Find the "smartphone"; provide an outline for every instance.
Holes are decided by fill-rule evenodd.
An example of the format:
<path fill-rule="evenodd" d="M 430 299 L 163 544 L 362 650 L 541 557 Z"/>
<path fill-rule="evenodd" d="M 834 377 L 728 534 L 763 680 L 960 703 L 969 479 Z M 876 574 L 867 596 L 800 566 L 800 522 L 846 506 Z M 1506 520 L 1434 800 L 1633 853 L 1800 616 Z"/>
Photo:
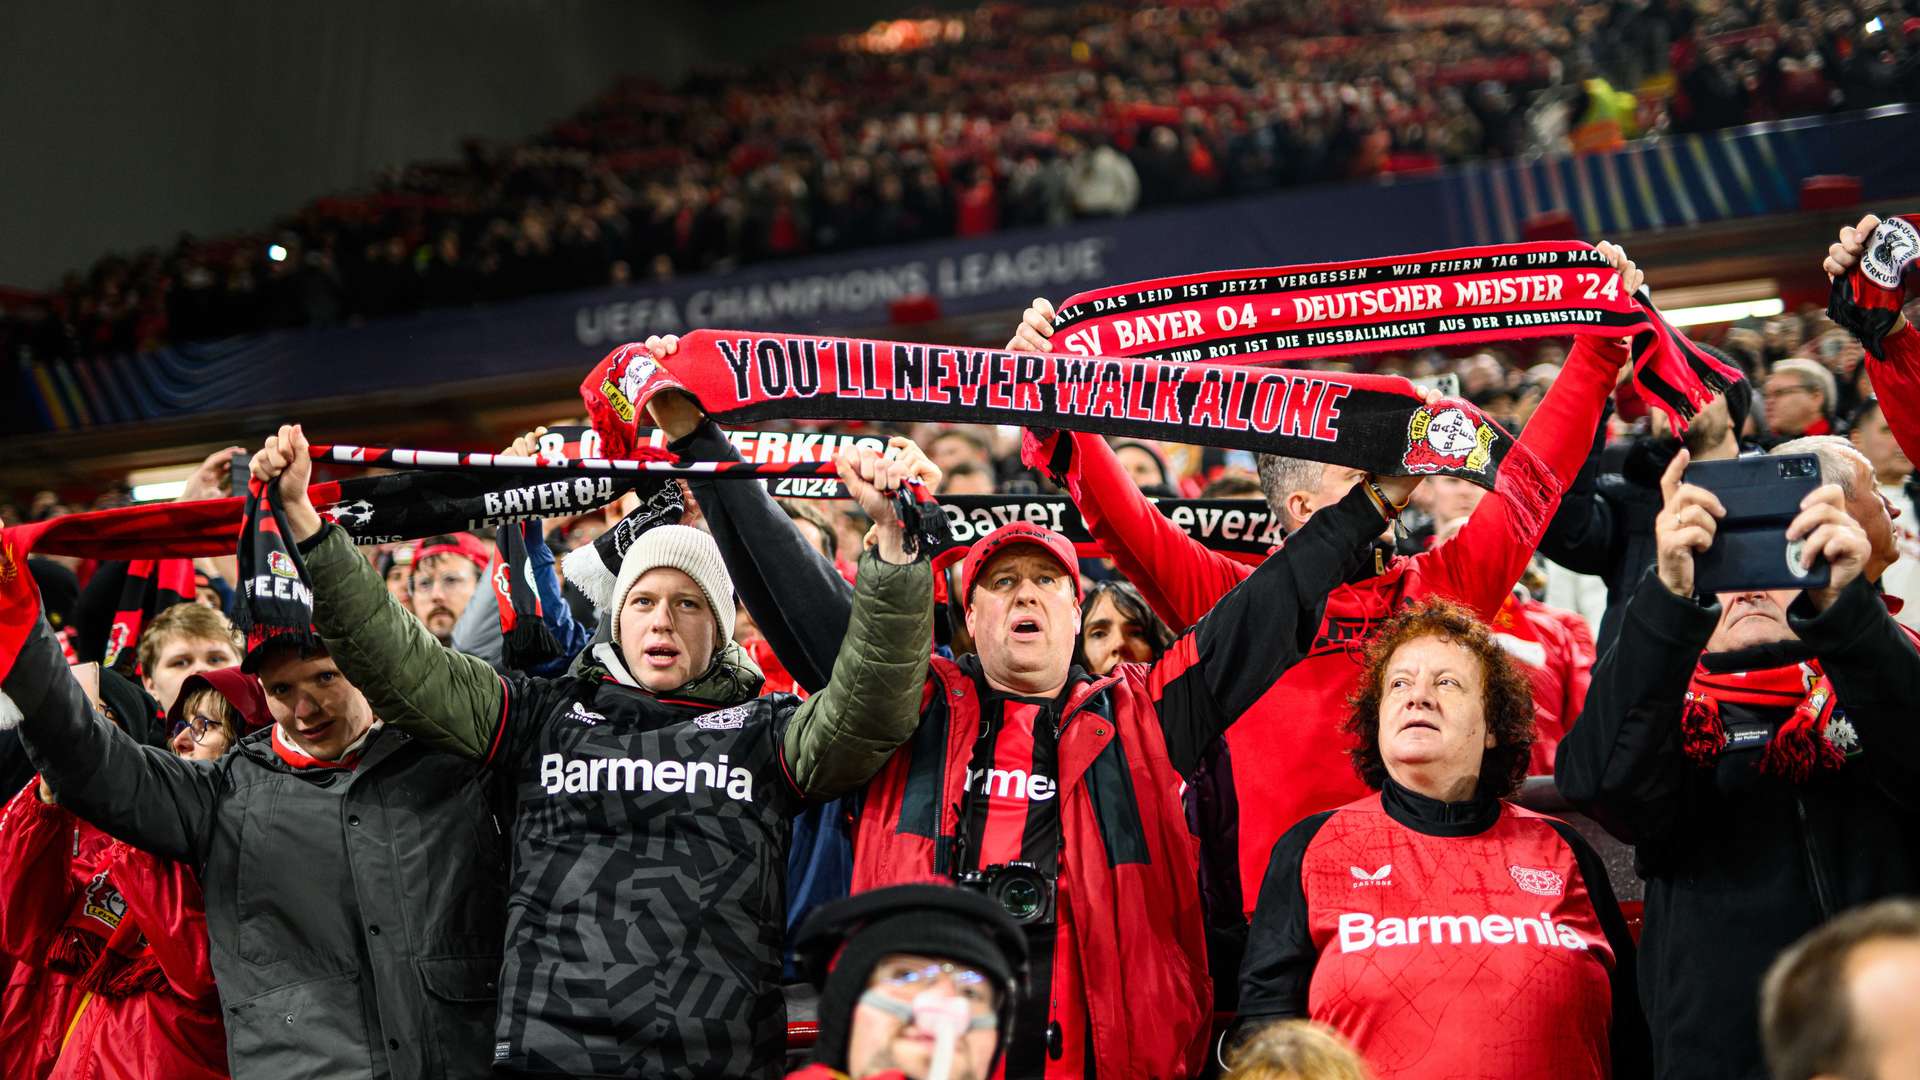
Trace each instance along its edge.
<path fill-rule="evenodd" d="M 1708 489 L 1719 498 L 1727 514 L 1719 521 L 1712 547 L 1695 557 L 1695 590 L 1702 595 L 1753 589 L 1769 590 L 1823 588 L 1830 583 L 1830 568 L 1824 560 L 1816 560 L 1811 570 L 1801 565 L 1805 541 L 1788 541 L 1785 534 L 1803 500 L 1822 484 L 1818 458 L 1812 454 L 1761 455 L 1689 464 L 1684 481 Z"/>

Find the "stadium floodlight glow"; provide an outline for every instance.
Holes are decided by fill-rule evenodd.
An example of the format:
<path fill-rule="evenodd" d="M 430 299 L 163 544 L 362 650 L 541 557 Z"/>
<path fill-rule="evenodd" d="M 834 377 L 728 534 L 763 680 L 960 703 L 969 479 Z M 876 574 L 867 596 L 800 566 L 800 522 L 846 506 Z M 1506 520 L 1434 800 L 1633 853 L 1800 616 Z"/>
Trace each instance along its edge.
<path fill-rule="evenodd" d="M 1770 318 L 1784 313 L 1784 302 L 1778 297 L 1766 299 L 1696 306 L 1662 311 L 1663 315 L 1671 325 L 1682 328 L 1699 325 L 1725 324 L 1751 318 Z"/>
<path fill-rule="evenodd" d="M 131 500 L 136 503 L 170 500 L 177 498 L 186 488 L 186 480 L 181 480 L 134 485 L 131 489 Z"/>
<path fill-rule="evenodd" d="M 276 243 L 269 246 L 267 253 L 270 260 L 276 262 L 282 262 L 286 260 L 288 255 L 287 249 L 282 245 Z"/>

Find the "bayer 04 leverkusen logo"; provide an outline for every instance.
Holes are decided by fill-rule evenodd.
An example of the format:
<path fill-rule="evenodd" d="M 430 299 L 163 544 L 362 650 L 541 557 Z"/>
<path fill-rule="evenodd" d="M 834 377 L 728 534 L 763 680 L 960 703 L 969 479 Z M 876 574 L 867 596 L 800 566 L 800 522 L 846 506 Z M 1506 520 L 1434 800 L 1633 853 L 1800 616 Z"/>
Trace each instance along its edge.
<path fill-rule="evenodd" d="M 285 578 L 294 579 L 298 577 L 298 573 L 290 556 L 283 551 L 274 550 L 268 553 L 268 566 L 271 573 L 276 576 Z"/>
<path fill-rule="evenodd" d="M 1920 254 L 1920 232 L 1911 222 L 1899 217 L 1892 217 L 1882 222 L 1872 233 L 1860 263 L 1860 271 L 1873 282 L 1887 289 L 1896 289 L 1900 287 L 1903 276 Z"/>
<path fill-rule="evenodd" d="M 1430 474 L 1445 471 L 1486 472 L 1491 462 L 1493 444 L 1499 433 L 1495 426 L 1457 406 L 1431 407 L 1423 406 L 1417 409 L 1410 420 L 1403 464 L 1409 474 Z"/>

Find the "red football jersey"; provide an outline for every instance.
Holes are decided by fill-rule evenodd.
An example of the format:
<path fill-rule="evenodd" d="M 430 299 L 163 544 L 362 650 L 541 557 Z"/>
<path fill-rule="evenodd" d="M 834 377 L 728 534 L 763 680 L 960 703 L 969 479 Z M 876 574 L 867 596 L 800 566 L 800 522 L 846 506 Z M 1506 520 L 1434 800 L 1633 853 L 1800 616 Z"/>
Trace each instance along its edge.
<path fill-rule="evenodd" d="M 1279 842 L 1260 897 L 1242 977 L 1242 1013 L 1249 1017 L 1306 1015 L 1332 1026 L 1353 1042 L 1378 1077 L 1461 1078 L 1612 1077 L 1615 1008 L 1638 1012 L 1631 986 L 1632 948 L 1599 860 L 1569 826 L 1496 799 L 1445 805 L 1393 788 L 1304 821 Z"/>

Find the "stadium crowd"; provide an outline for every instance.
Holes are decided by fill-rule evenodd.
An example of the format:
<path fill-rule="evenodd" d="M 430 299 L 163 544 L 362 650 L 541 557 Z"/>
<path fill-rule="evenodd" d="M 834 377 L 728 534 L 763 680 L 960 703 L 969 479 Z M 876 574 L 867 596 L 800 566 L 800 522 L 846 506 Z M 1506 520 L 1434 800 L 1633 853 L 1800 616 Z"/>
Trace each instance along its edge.
<path fill-rule="evenodd" d="M 963 14 L 887 24 L 741 70 L 697 74 L 675 89 L 627 80 L 539 136 L 519 145 L 465 144 L 460 160 L 400 167 L 363 192 L 319 199 L 260 233 L 212 239 L 184 236 L 170 248 L 106 256 L 41 298 L 21 297 L 0 314 L 0 354 L 44 358 L 130 354 L 157 346 L 716 271 L 758 261 L 1130 213 L 1137 209 L 1538 151 L 1602 148 L 1634 134 L 1694 130 L 1911 100 L 1920 88 L 1920 6 L 1909 0 L 1771 2 L 1564 0 L 1526 4 L 1369 4 L 1308 0 L 1223 0 L 1161 7 L 987 5 Z"/>
<path fill-rule="evenodd" d="M 1518 435 L 1495 486 L 1051 430 L 866 427 L 836 461 L 841 501 L 785 500 L 709 473 L 670 479 L 604 511 L 358 548 L 318 496 L 305 432 L 289 424 L 246 458 L 255 494 L 233 558 L 176 558 L 133 536 L 131 560 L 24 557 L 0 530 L 0 1068 L 8 1077 L 569 1076 L 941 1077 L 1892 1076 L 1915 1055 L 1920 909 L 1916 909 L 1908 713 L 1920 689 L 1920 636 L 1896 620 L 1915 580 L 1911 449 L 1920 453 L 1920 336 L 1898 313 L 1905 295 L 1853 272 L 1878 221 L 1868 217 L 1831 246 L 1832 309 L 1729 332 L 1720 348 L 1744 373 L 1675 435 L 1635 389 L 1627 344 L 1594 333 L 1537 348 L 1525 369 L 1492 353 L 1382 358 L 1384 371 L 1458 377 L 1457 391 Z M 1690 463 L 1807 454 L 1818 483 L 1773 537 L 1825 585 L 1705 592 L 1706 556 L 1729 507 L 1685 476 Z M 938 571 L 896 493 L 918 487 L 940 497 L 1064 491 L 1106 559 L 1027 519 L 999 525 Z M 1237 498 L 1283 525 L 1284 543 L 1233 558 L 1183 531 L 1151 497 Z M 739 461 L 739 446 L 686 395 L 665 390 L 642 406 L 680 461 Z M 1561 797 L 1634 854 L 1645 897 L 1638 915 L 1587 834 L 1528 805 L 1527 776 L 1553 776 Z M 806 983 L 820 1022 L 804 1063 L 787 1062 L 786 999 Z M 236 446 L 209 456 L 177 506 L 191 515 L 222 494 Z M 1046 350 L 1054 311 L 1042 298 L 1023 315 L 1008 348 Z M 1644 277 L 1618 246 L 1600 246 L 1629 294 Z M 526 433 L 506 453 L 548 450 L 559 427 Z M 681 348 L 668 336 L 643 343 L 653 362 Z M 65 509 L 42 498 L 24 516 L 46 522 Z"/>

